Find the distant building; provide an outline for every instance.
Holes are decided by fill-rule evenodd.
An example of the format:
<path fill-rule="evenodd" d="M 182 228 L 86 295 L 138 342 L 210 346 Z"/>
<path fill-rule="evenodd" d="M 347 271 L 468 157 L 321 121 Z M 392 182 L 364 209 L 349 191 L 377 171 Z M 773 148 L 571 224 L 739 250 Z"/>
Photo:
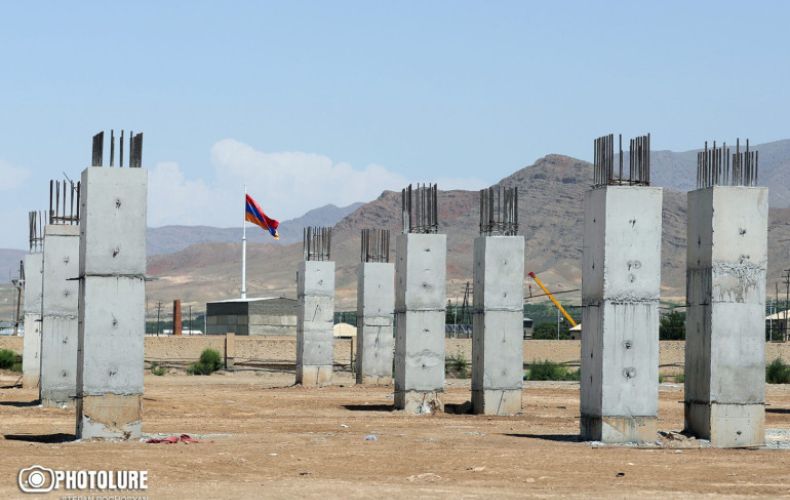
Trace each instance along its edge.
<path fill-rule="evenodd" d="M 532 339 L 534 327 L 534 322 L 531 318 L 525 317 L 523 319 L 523 339 Z"/>
<path fill-rule="evenodd" d="M 261 298 L 233 299 L 207 303 L 206 314 L 206 335 L 223 335 L 227 333 L 234 333 L 238 335 L 265 336 L 296 336 L 296 331 L 298 300 L 279 297 L 275 298 Z"/>

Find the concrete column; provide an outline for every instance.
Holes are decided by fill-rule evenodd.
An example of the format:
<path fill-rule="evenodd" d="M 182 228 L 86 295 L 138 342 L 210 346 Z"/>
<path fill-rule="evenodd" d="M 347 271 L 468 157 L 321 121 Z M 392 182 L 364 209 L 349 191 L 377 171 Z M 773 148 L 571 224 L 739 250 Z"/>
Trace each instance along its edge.
<path fill-rule="evenodd" d="M 296 383 L 307 386 L 331 385 L 333 365 L 333 345 L 335 270 L 335 263 L 331 261 L 301 261 L 297 275 L 297 290 L 299 305 L 297 319 Z"/>
<path fill-rule="evenodd" d="M 358 265 L 357 314 L 357 338 L 356 383 L 361 384 L 392 384 L 394 338 L 393 331 L 395 296 L 394 283 L 395 267 L 392 263 L 363 262 Z"/>
<path fill-rule="evenodd" d="M 24 293 L 24 327 L 23 350 L 23 388 L 33 388 L 39 386 L 40 370 L 41 331 L 43 267 L 43 252 L 30 253 L 24 257 L 25 280 Z"/>
<path fill-rule="evenodd" d="M 687 301 L 685 367 L 685 424 L 686 430 L 718 447 L 760 446 L 764 444 L 765 358 L 765 301 L 767 254 L 768 188 L 717 186 L 688 192 Z"/>
<path fill-rule="evenodd" d="M 521 412 L 522 398 L 523 364 L 523 306 L 524 250 L 525 244 L 523 236 L 479 236 L 474 243 L 474 305 L 472 355 L 472 402 L 474 413 L 492 415 L 513 415 Z"/>
<path fill-rule="evenodd" d="M 78 318 L 79 264 L 79 225 L 48 225 L 45 227 L 43 260 L 42 311 L 40 385 L 40 397 L 42 405 L 46 407 L 73 407 L 76 393 L 78 334 Z"/>
<path fill-rule="evenodd" d="M 655 440 L 658 399 L 658 346 L 662 219 L 662 192 L 660 188 L 629 186 L 606 186 L 595 188 L 585 193 L 585 214 L 582 281 L 583 327 L 581 353 L 581 434 L 583 439 L 607 442 L 638 442 Z"/>
<path fill-rule="evenodd" d="M 446 296 L 446 234 L 421 234 L 411 233 L 398 235 L 396 245 L 396 297 L 395 374 L 395 408 L 414 414 L 428 413 L 444 409 L 441 399 L 445 378 L 445 318 Z"/>
<path fill-rule="evenodd" d="M 80 302 L 77 420 L 77 437 L 81 439 L 122 439 L 139 438 L 141 431 L 144 358 L 145 293 L 147 190 L 147 171 L 141 168 L 112 168 L 90 167 L 83 171 L 81 179 Z"/>

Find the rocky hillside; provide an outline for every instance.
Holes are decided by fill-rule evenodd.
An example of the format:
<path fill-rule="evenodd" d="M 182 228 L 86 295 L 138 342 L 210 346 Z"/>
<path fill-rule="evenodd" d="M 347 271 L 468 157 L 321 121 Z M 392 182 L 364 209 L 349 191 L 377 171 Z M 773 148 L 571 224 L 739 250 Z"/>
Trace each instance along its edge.
<path fill-rule="evenodd" d="M 583 194 L 592 182 L 592 168 L 589 163 L 559 155 L 550 155 L 500 181 L 505 186 L 519 186 L 521 233 L 527 237 L 525 269 L 537 272 L 551 288 L 558 291 L 579 288 L 583 216 L 582 206 Z M 153 300 L 168 301 L 179 297 L 200 306 L 206 301 L 238 295 L 240 280 L 240 245 L 236 243 L 194 245 L 177 253 L 152 257 L 149 262 L 149 273 L 159 278 L 148 287 Z M 358 208 L 336 224 L 333 239 L 332 255 L 337 264 L 337 289 L 338 309 L 354 308 L 356 289 L 356 268 L 359 261 L 359 229 L 369 227 L 389 228 L 396 234 L 400 229 L 400 193 L 384 192 L 379 198 Z M 478 235 L 478 193 L 465 191 L 440 192 L 439 207 L 440 231 L 448 235 L 448 294 L 452 297 L 461 297 L 466 280 L 471 280 L 473 239 Z M 289 245 L 250 244 L 248 256 L 248 288 L 250 296 L 295 295 L 295 271 L 302 252 L 301 243 Z M 665 189 L 663 219 L 662 280 L 663 296 L 670 300 L 683 300 L 685 281 L 685 193 Z M 770 259 L 769 282 L 778 277 L 781 269 L 790 267 L 790 209 L 771 209 L 769 236 Z M 563 300 L 578 302 L 578 294 L 567 294 Z"/>

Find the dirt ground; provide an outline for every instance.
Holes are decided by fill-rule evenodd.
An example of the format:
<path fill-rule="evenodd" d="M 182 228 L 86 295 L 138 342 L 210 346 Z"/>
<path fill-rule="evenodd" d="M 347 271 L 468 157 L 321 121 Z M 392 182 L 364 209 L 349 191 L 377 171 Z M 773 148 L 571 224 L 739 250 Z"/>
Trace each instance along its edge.
<path fill-rule="evenodd" d="M 149 471 L 148 498 L 363 498 L 399 495 L 422 498 L 583 497 L 685 497 L 691 494 L 726 497 L 766 495 L 773 497 L 790 495 L 790 450 L 739 450 L 603 447 L 575 441 L 578 430 L 578 383 L 560 382 L 528 383 L 524 390 L 524 414 L 510 419 L 458 414 L 414 417 L 391 411 L 392 389 L 354 387 L 349 374 L 339 374 L 333 387 L 314 389 L 290 387 L 293 374 L 255 374 L 250 372 L 199 377 L 181 375 L 147 376 L 143 427 L 145 434 L 189 434 L 201 440 L 195 444 L 148 444 L 141 442 L 74 442 L 74 411 L 38 408 L 35 391 L 12 386 L 16 379 L 8 373 L 0 378 L 0 498 L 31 497 L 18 491 L 16 480 L 19 469 L 35 464 L 57 469 L 144 469 Z M 682 429 L 682 386 L 661 384 L 659 429 Z M 790 429 L 790 389 L 782 386 L 768 386 L 767 428 Z M 449 380 L 445 401 L 452 407 L 469 399 L 469 381 Z M 58 498 L 63 494 L 55 491 L 47 497 Z"/>

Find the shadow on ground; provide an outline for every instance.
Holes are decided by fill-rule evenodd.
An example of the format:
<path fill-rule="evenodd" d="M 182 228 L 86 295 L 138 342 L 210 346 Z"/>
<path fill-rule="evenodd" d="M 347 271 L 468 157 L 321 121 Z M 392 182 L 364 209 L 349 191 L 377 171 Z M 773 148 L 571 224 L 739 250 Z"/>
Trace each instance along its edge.
<path fill-rule="evenodd" d="M 512 437 L 525 438 L 538 439 L 557 442 L 581 442 L 582 440 L 580 436 L 575 434 L 541 434 L 519 433 L 506 433 L 505 436 Z"/>
<path fill-rule="evenodd" d="M 359 411 L 382 412 L 389 412 L 394 411 L 394 404 L 372 404 L 368 405 L 362 404 L 347 404 L 342 406 L 349 411 Z"/>
<path fill-rule="evenodd" d="M 31 442 L 42 443 L 61 443 L 76 440 L 76 434 L 58 433 L 54 433 L 52 434 L 35 435 L 33 434 L 6 434 L 2 436 L 7 440 L 11 440 Z"/>
<path fill-rule="evenodd" d="M 26 407 L 33 407 L 41 405 L 40 400 L 35 400 L 33 401 L 0 401 L 0 406 Z"/>

